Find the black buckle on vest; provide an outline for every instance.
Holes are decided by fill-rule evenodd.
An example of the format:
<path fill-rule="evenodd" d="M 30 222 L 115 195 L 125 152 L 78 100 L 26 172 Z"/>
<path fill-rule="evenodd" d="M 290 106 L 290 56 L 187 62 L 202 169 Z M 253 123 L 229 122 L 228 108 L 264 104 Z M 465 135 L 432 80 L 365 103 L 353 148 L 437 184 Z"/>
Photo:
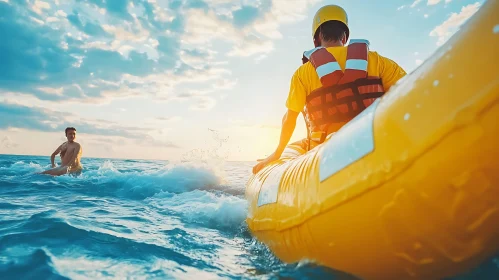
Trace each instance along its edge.
<path fill-rule="evenodd" d="M 345 105 L 345 104 L 349 106 L 349 111 L 354 111 L 350 103 L 356 102 L 357 104 L 361 104 L 356 111 L 365 109 L 363 102 L 363 100 L 379 98 L 385 93 L 382 92 L 374 92 L 372 93 L 355 95 L 351 96 L 343 97 L 339 99 L 335 98 L 335 94 L 332 94 L 332 102 L 324 103 L 324 99 L 322 104 L 313 106 L 307 106 L 307 110 L 309 113 L 313 113 L 317 111 L 323 111 L 323 116 L 327 116 L 327 109 L 333 106 L 341 105 Z"/>
<path fill-rule="evenodd" d="M 339 92 L 343 90 L 355 87 L 357 87 L 369 85 L 382 85 L 382 83 L 381 79 L 375 79 L 361 78 L 349 83 L 320 88 L 312 92 L 306 97 L 306 101 L 308 102 L 313 99 L 321 95 L 328 93 L 333 93 L 334 95 Z"/>

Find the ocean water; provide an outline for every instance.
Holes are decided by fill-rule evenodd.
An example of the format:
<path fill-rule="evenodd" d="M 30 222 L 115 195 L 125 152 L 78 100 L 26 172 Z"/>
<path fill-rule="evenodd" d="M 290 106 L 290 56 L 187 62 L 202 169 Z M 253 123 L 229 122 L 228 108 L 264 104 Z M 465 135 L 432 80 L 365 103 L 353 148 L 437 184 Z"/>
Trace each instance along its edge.
<path fill-rule="evenodd" d="M 0 155 L 0 279 L 213 279 L 356 279 L 351 276 L 306 262 L 295 264 L 285 264 L 276 259 L 266 247 L 252 238 L 245 223 L 247 205 L 244 196 L 244 188 L 251 171 L 252 162 L 179 162 L 83 158 L 84 171 L 81 175 L 54 177 L 35 174 L 49 167 L 49 157 Z M 468 273 L 452 279 L 499 279 L 499 258 L 492 258 Z"/>

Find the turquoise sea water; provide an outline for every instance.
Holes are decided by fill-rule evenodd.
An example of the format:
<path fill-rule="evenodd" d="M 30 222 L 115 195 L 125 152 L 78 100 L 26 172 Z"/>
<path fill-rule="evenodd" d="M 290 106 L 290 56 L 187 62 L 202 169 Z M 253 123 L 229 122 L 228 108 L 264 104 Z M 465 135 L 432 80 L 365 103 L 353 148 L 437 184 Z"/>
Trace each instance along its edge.
<path fill-rule="evenodd" d="M 266 247 L 253 239 L 245 224 L 246 204 L 244 197 L 244 187 L 251 171 L 252 162 L 225 162 L 216 164 L 185 162 L 173 164 L 166 161 L 127 160 L 83 158 L 84 172 L 76 177 L 71 176 L 51 177 L 34 173 L 48 169 L 49 157 L 0 155 L 0 279 L 238 279 L 352 279 L 353 277 L 306 262 L 295 264 L 284 264 L 274 257 Z M 492 258 L 467 274 L 453 279 L 499 279 L 499 258 Z"/>

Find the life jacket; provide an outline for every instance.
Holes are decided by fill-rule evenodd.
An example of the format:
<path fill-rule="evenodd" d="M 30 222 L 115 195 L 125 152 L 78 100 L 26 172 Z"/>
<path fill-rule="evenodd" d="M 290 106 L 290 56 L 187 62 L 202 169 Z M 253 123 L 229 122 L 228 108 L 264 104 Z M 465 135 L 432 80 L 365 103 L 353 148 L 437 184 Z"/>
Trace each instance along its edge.
<path fill-rule="evenodd" d="M 314 67 L 320 79 L 322 86 L 309 94 L 306 98 L 305 108 L 303 112 L 307 126 L 309 140 L 319 143 L 324 142 L 328 132 L 328 128 L 333 124 L 340 124 L 340 127 L 355 117 L 385 93 L 380 77 L 368 76 L 367 68 L 368 64 L 369 41 L 365 40 L 356 40 L 352 39 L 347 47 L 347 56 L 345 69 L 344 73 L 340 67 L 334 56 L 323 47 L 318 47 L 305 52 L 302 59 L 304 64 L 309 60 Z"/>

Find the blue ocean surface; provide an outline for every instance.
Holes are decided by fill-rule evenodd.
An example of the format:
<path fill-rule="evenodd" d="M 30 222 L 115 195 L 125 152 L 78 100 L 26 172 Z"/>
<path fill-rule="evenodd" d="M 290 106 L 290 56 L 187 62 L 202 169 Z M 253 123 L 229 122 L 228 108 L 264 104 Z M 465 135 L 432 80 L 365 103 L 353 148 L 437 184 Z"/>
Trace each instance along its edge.
<path fill-rule="evenodd" d="M 84 172 L 77 176 L 54 177 L 35 174 L 49 167 L 49 157 L 0 155 L 0 279 L 240 279 L 357 279 L 346 274 L 305 262 L 294 264 L 283 264 L 267 248 L 252 237 L 245 223 L 247 204 L 244 198 L 244 188 L 251 171 L 252 162 L 180 162 L 83 158 Z M 499 258 L 491 258 L 471 271 L 454 279 L 499 279 Z"/>

